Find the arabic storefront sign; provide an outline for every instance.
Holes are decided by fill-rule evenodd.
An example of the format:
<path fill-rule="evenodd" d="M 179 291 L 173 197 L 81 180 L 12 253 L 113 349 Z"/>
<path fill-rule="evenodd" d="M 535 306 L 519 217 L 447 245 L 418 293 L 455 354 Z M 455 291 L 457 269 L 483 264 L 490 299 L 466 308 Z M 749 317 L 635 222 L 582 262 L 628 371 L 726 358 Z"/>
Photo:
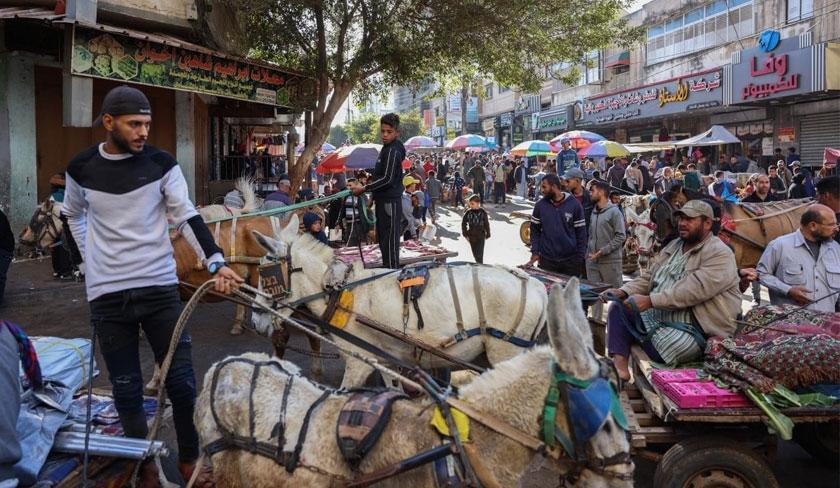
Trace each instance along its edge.
<path fill-rule="evenodd" d="M 263 66 L 224 58 L 189 50 L 91 29 L 75 27 L 71 68 L 72 74 L 103 78 L 201 93 L 271 105 L 300 109 L 313 108 L 316 94 L 316 83 L 314 79 Z"/>
<path fill-rule="evenodd" d="M 540 114 L 536 129 L 538 131 L 545 131 L 564 130 L 568 128 L 568 119 L 565 111 L 562 113 L 557 113 L 545 115 L 546 114 Z"/>
<path fill-rule="evenodd" d="M 800 48 L 799 37 L 783 39 L 772 51 L 766 53 L 761 46 L 740 52 L 740 62 L 732 63 L 732 102 L 736 103 L 783 97 L 815 91 L 812 86 L 815 76 L 824 77 L 824 73 L 814 73 L 811 52 L 820 46 L 811 46 Z"/>
<path fill-rule="evenodd" d="M 482 127 L 483 131 L 487 132 L 489 131 L 493 131 L 495 127 L 497 121 L 495 117 L 491 117 L 493 118 L 487 118 L 482 121 Z"/>
<path fill-rule="evenodd" d="M 508 112 L 500 115 L 500 127 L 509 127 L 512 125 L 513 119 L 513 114 L 512 112 Z"/>
<path fill-rule="evenodd" d="M 575 108 L 574 113 L 577 126 L 583 127 L 630 119 L 637 119 L 660 116 L 721 106 L 723 100 L 722 69 L 713 70 L 657 83 L 634 89 L 586 99 Z"/>

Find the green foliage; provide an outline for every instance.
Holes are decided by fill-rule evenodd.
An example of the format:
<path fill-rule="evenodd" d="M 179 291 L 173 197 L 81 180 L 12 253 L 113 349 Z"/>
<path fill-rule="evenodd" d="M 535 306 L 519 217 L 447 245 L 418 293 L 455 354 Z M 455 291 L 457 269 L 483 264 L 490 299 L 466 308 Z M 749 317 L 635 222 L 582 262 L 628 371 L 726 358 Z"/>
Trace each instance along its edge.
<path fill-rule="evenodd" d="M 335 147 L 339 147 L 344 144 L 344 142 L 348 140 L 349 137 L 343 126 L 331 126 L 327 141 Z"/>
<path fill-rule="evenodd" d="M 430 78 L 457 80 L 460 87 L 469 86 L 484 78 L 528 92 L 536 92 L 545 77 L 545 67 L 560 62 L 583 64 L 587 52 L 609 46 L 626 46 L 641 39 L 642 29 L 628 27 L 622 16 L 630 0 L 567 0 L 561 3 L 541 0 L 350 0 L 212 0 L 212 3 L 231 7 L 250 47 L 249 54 L 316 77 L 320 88 L 308 144 L 291 174 L 295 186 L 318 148 L 326 140 L 336 113 L 352 91 L 362 100 L 394 84 L 417 85 Z M 351 138 L 369 139 L 372 134 L 351 134 Z"/>
<path fill-rule="evenodd" d="M 339 128 L 353 144 L 364 143 L 381 143 L 379 116 L 371 113 L 364 113 L 355 118 L 353 121 L 344 125 L 335 127 L 333 129 Z M 422 134 L 422 120 L 418 113 L 407 113 L 405 114 L 399 114 L 400 118 L 400 139 L 404 141 L 414 136 Z M 340 144 L 332 143 L 337 146 Z M 332 136 L 333 130 L 330 131 Z"/>

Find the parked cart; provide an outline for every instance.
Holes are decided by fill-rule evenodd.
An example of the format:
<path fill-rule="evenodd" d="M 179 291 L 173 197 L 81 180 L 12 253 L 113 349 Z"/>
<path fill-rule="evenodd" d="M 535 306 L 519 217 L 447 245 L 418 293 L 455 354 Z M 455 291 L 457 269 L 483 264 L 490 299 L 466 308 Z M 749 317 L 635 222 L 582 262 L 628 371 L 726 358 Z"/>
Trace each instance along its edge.
<path fill-rule="evenodd" d="M 653 368 L 650 359 L 639 346 L 632 348 L 632 371 L 636 381 L 621 393 L 622 406 L 630 424 L 632 448 L 635 456 L 658 462 L 653 484 L 654 488 L 670 488 L 694 486 L 749 487 L 779 487 L 778 482 L 769 464 L 776 454 L 777 437 L 768 433 L 763 412 L 755 406 L 699 408 L 681 408 L 665 394 L 651 379 Z M 840 406 L 816 408 L 789 408 L 781 411 L 796 424 L 795 440 L 815 458 L 837 465 L 840 455 L 837 448 L 840 441 Z"/>

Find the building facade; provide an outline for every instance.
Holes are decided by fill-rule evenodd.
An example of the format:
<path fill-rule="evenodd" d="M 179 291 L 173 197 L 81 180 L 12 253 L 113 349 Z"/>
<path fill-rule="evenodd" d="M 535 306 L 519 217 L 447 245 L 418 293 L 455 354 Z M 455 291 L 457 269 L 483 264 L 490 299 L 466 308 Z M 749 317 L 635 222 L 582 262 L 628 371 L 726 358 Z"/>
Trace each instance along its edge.
<path fill-rule="evenodd" d="M 300 114 L 310 106 L 317 89 L 314 79 L 235 55 L 235 33 L 225 34 L 225 22 L 201 12 L 201 4 L 191 0 L 167 1 L 138 0 L 110 2 L 82 1 L 70 2 L 72 11 L 58 11 L 38 4 L 0 9 L 0 205 L 16 229 L 24 226 L 38 202 L 50 196 L 50 176 L 63 172 L 73 155 L 105 138 L 104 129 L 91 127 L 107 91 L 121 84 L 135 85 L 149 97 L 154 115 L 148 142 L 175 155 L 186 178 L 193 200 L 206 205 L 228 190 L 249 164 L 248 157 L 259 147 L 275 157 L 289 153 L 286 134 Z M 225 41 L 214 42 L 215 34 Z M 217 50 L 225 44 L 229 51 Z"/>
<path fill-rule="evenodd" d="M 525 116 L 529 114 L 521 95 L 489 83 L 481 117 L 482 128 L 487 136 L 494 132 L 505 146 L 527 138 L 548 139 L 568 129 L 592 130 L 612 140 L 631 143 L 675 140 L 702 132 L 714 124 L 723 125 L 740 138 L 742 144 L 716 149 L 720 152 L 749 154 L 766 161 L 777 147 L 794 147 L 806 164 L 820 165 L 824 147 L 840 147 L 840 6 L 832 0 L 712 0 L 685 2 L 674 0 L 654 0 L 627 16 L 631 24 L 647 27 L 645 41 L 631 49 L 609 49 L 590 53 L 587 65 L 580 67 L 580 81 L 571 87 L 551 75 L 564 73 L 570 66 L 559 64 L 545 70 L 550 97 L 541 96 L 540 108 L 531 114 L 531 133 L 526 130 Z"/>

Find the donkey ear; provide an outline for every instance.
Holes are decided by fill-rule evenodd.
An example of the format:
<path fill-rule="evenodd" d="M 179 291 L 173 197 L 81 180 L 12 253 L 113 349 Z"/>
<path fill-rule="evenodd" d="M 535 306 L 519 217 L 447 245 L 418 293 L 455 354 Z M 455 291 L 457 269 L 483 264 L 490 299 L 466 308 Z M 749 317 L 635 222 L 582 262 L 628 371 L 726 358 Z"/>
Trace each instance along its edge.
<path fill-rule="evenodd" d="M 273 255 L 279 254 L 282 250 L 282 242 L 278 240 L 271 237 L 265 235 L 256 230 L 252 230 L 251 232 L 258 244 L 266 250 L 268 254 Z"/>
<path fill-rule="evenodd" d="M 547 307 L 548 313 L 547 328 L 550 343 L 554 351 L 555 358 L 560 365 L 574 359 L 576 349 L 580 349 L 582 339 L 568 307 L 575 305 L 570 299 L 571 292 L 577 293 L 579 300 L 578 283 L 576 278 L 572 278 L 564 289 L 559 286 L 555 286 L 550 293 Z"/>
<path fill-rule="evenodd" d="M 300 222 L 297 214 L 292 214 L 289 220 L 287 225 L 283 228 L 280 234 L 280 237 L 282 241 L 289 243 L 293 242 L 299 234 L 299 230 Z"/>

